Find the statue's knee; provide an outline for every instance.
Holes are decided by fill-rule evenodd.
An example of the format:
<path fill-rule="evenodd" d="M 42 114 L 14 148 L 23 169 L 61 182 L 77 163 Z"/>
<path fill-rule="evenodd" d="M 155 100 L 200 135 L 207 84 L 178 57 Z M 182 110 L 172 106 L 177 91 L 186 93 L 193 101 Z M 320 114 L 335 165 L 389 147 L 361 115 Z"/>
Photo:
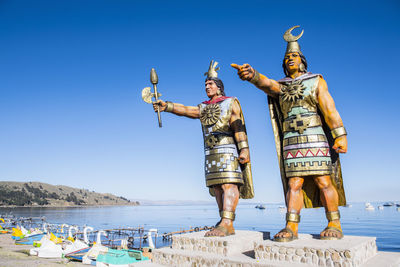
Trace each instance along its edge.
<path fill-rule="evenodd" d="M 293 192 L 297 192 L 301 190 L 302 188 L 303 182 L 301 180 L 295 179 L 290 179 L 288 184 L 289 188 L 290 191 Z"/>
<path fill-rule="evenodd" d="M 239 195 L 239 193 L 238 186 L 235 184 L 224 184 L 221 186 L 223 191 L 224 191 L 224 194 L 228 194 L 234 196 Z"/>
<path fill-rule="evenodd" d="M 331 190 L 333 187 L 332 183 L 330 179 L 330 177 L 322 177 L 324 178 L 320 178 L 316 180 L 317 186 L 318 186 L 320 190 L 324 191 Z"/>

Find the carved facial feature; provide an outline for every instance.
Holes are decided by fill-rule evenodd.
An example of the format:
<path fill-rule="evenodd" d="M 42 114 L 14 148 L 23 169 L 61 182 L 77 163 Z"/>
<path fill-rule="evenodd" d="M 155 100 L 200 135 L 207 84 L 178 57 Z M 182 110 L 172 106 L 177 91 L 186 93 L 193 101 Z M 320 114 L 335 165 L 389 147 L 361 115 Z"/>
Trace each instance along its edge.
<path fill-rule="evenodd" d="M 207 80 L 205 83 L 205 88 L 207 95 L 210 99 L 217 95 L 218 95 L 219 89 L 213 80 Z"/>
<path fill-rule="evenodd" d="M 294 52 L 296 53 L 289 53 L 285 55 L 285 66 L 289 73 L 293 73 L 294 72 L 299 71 L 301 62 L 301 58 L 299 54 L 300 53 Z"/>

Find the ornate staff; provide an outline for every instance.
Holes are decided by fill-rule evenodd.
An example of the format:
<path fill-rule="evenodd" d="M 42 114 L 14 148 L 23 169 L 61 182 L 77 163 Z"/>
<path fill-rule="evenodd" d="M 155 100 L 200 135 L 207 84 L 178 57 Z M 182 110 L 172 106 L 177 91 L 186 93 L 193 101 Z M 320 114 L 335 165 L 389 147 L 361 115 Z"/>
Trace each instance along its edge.
<path fill-rule="evenodd" d="M 158 93 L 157 91 L 158 77 L 156 72 L 154 68 L 152 68 L 150 74 L 150 80 L 153 85 L 154 91 L 154 93 L 151 92 L 151 88 L 149 87 L 144 88 L 142 91 L 142 99 L 147 103 L 151 104 L 153 103 L 152 98 L 154 97 L 156 102 L 157 100 L 158 102 L 159 97 L 161 97 L 161 93 Z M 157 107 L 157 111 L 159 127 L 161 128 L 162 127 L 162 123 L 161 118 L 159 107 Z"/>

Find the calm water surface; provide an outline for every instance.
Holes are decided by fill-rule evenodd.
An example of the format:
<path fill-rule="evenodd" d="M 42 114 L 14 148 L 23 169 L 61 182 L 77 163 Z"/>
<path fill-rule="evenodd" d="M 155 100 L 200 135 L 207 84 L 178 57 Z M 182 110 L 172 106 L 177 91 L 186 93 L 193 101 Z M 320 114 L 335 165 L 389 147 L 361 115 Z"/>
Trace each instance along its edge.
<path fill-rule="evenodd" d="M 97 229 L 107 229 L 119 227 L 134 227 L 143 226 L 147 229 L 157 228 L 159 233 L 170 232 L 198 226 L 213 226 L 219 219 L 218 211 L 215 205 L 173 205 L 169 206 L 143 206 L 109 207 L 61 208 L 0 208 L 0 214 L 11 213 L 16 216 L 32 217 L 45 216 L 49 223 L 62 223 L 91 226 Z M 376 236 L 378 249 L 382 251 L 391 251 L 400 252 L 400 213 L 395 206 L 386 207 L 382 210 L 366 211 L 363 203 L 354 203 L 351 208 L 340 207 L 344 234 L 351 235 Z M 279 212 L 279 204 L 267 204 L 265 210 L 254 209 L 254 205 L 242 204 L 237 207 L 235 226 L 239 230 L 246 230 L 269 231 L 273 235 L 284 227 L 285 217 L 285 212 Z M 299 231 L 301 233 L 318 234 L 326 225 L 324 209 L 303 209 Z M 376 208 L 379 203 L 372 203 Z"/>

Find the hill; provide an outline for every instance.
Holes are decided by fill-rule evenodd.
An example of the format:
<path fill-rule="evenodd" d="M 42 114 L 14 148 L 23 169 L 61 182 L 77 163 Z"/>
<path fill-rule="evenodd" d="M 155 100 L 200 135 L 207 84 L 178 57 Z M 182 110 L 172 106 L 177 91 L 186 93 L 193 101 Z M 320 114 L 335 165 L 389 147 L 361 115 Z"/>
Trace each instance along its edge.
<path fill-rule="evenodd" d="M 55 207 L 62 206 L 87 206 L 110 205 L 140 205 L 140 203 L 136 201 L 131 201 L 125 198 L 106 193 L 98 193 L 85 189 L 81 189 L 60 185 L 53 185 L 37 182 L 20 182 L 0 181 L 0 206 L 51 206 Z"/>

